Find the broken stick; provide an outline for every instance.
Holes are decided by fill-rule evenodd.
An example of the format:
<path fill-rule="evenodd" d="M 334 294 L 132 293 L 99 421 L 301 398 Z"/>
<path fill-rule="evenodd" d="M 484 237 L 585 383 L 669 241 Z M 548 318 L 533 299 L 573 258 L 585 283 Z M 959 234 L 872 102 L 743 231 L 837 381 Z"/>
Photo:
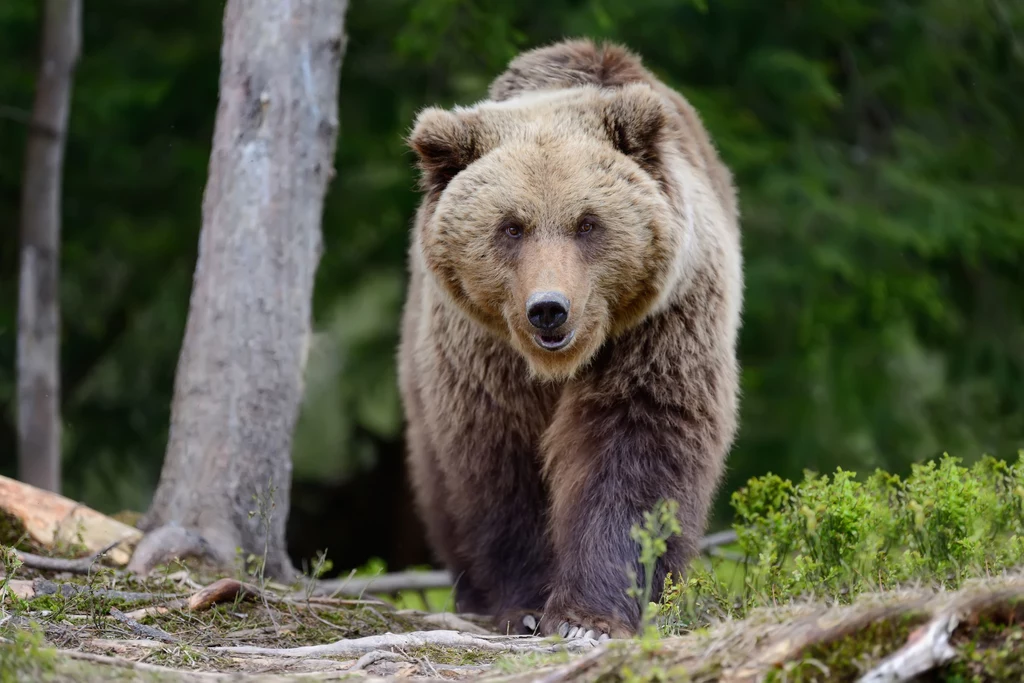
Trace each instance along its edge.
<path fill-rule="evenodd" d="M 41 556 L 17 550 L 13 550 L 14 555 L 20 560 L 25 567 L 45 571 L 52 571 L 85 574 L 90 573 L 98 560 L 100 559 L 115 547 L 122 542 L 118 540 L 102 548 L 97 552 L 87 557 L 75 559 L 54 558 Z"/>

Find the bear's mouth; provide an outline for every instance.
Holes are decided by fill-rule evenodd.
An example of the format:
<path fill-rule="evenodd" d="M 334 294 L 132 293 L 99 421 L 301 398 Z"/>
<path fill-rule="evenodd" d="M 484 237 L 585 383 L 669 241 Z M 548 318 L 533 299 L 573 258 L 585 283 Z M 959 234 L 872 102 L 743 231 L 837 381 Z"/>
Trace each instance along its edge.
<path fill-rule="evenodd" d="M 549 334 L 535 333 L 534 338 L 536 343 L 543 348 L 550 351 L 557 351 L 566 347 L 572 340 L 576 331 L 571 329 L 568 333 L 562 334 Z"/>

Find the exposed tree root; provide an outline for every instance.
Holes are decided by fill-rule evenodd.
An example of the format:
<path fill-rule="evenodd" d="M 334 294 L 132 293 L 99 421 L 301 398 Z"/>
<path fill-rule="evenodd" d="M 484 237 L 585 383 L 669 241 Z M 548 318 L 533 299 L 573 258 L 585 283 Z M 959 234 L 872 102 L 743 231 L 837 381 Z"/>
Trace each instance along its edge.
<path fill-rule="evenodd" d="M 178 525 L 164 525 L 146 533 L 138 543 L 127 566 L 127 570 L 140 576 L 146 576 L 157 566 L 178 559 L 193 557 L 218 562 L 218 558 L 212 547 L 199 533 Z"/>

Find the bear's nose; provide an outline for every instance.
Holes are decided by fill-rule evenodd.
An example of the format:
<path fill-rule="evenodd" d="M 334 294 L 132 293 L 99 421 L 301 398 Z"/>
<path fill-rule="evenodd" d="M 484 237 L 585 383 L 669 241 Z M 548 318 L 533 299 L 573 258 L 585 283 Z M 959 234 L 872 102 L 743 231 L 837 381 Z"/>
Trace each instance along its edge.
<path fill-rule="evenodd" d="M 570 302 L 562 293 L 551 291 L 533 293 L 527 300 L 527 312 L 528 318 L 533 326 L 541 330 L 550 331 L 560 326 L 567 320 Z"/>

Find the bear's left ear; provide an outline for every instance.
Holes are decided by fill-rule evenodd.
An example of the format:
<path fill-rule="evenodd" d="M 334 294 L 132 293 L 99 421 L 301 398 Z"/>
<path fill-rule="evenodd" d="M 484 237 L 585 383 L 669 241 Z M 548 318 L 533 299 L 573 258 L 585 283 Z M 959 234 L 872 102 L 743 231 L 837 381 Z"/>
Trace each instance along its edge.
<path fill-rule="evenodd" d="M 660 96 L 648 85 L 641 83 L 631 83 L 609 93 L 604 106 L 604 119 L 605 129 L 613 145 L 621 152 L 631 157 L 648 171 L 654 170 L 658 160 L 657 145 L 666 124 L 666 112 Z"/>
<path fill-rule="evenodd" d="M 467 167 L 478 156 L 476 140 L 471 126 L 463 117 L 453 112 L 434 107 L 420 111 L 407 142 L 418 156 L 422 177 L 423 190 L 430 192 L 441 192 L 455 175 Z"/>

